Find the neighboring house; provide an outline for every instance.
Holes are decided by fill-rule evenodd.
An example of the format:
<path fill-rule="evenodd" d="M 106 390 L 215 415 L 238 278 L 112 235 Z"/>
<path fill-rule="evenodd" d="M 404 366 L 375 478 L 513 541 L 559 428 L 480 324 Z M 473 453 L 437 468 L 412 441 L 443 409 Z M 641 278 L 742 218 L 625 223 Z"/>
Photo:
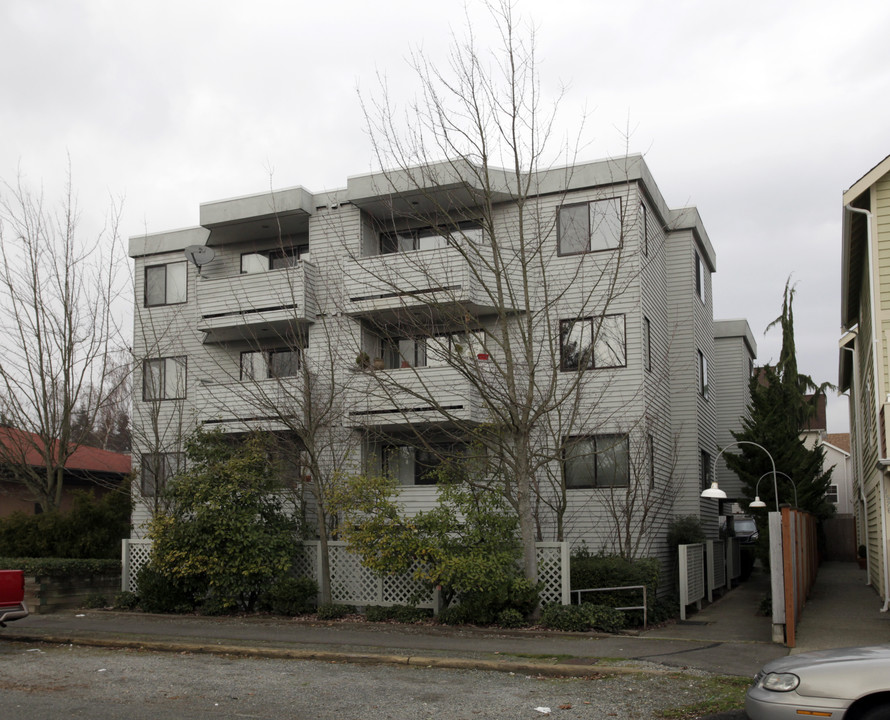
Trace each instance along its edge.
<path fill-rule="evenodd" d="M 92 490 L 98 497 L 114 488 L 119 487 L 131 471 L 131 456 L 82 445 L 77 447 L 69 457 L 65 467 L 63 496 L 61 506 L 63 510 L 71 507 L 74 490 Z M 4 456 L 20 458 L 32 468 L 40 469 L 45 467 L 41 455 L 42 441 L 38 435 L 9 427 L 0 427 L 0 443 L 5 447 Z M 33 514 L 38 511 L 35 499 L 25 485 L 13 477 L 13 473 L 0 462 L 0 518 L 17 511 Z"/>
<path fill-rule="evenodd" d="M 888 449 L 890 382 L 888 378 L 890 363 L 886 338 L 890 327 L 890 295 L 887 290 L 890 280 L 890 155 L 856 182 L 843 196 L 842 273 L 841 318 L 844 335 L 839 342 L 839 391 L 849 393 L 855 506 L 860 530 L 867 550 L 869 583 L 881 594 L 885 610 L 890 609 L 890 548 L 887 541 L 890 522 L 890 453 Z"/>
<path fill-rule="evenodd" d="M 444 454 L 462 452 L 466 427 L 490 425 L 494 419 L 467 376 L 467 369 L 491 378 L 502 355 L 499 332 L 523 332 L 523 319 L 542 311 L 543 297 L 553 297 L 551 333 L 533 338 L 540 366 L 569 388 L 583 375 L 571 424 L 561 424 L 553 461 L 541 470 L 544 500 L 564 501 L 562 521 L 542 505 L 538 523 L 543 540 L 564 539 L 610 550 L 626 511 L 632 531 L 646 535 L 645 551 L 665 558 L 667 523 L 673 515 L 699 515 L 713 537 L 717 537 L 719 503 L 699 497 L 711 479 L 723 423 L 736 428 L 755 349 L 746 321 L 715 324 L 711 305 L 715 252 L 695 208 L 669 209 L 641 156 L 544 172 L 530 180 L 536 190 L 522 217 L 542 243 L 525 267 L 517 260 L 496 270 L 477 261 L 490 251 L 479 207 L 490 199 L 500 242 L 510 244 L 520 213 L 507 190 L 487 197 L 478 183 L 479 168 L 441 164 L 416 169 L 423 187 L 379 173 L 349 178 L 345 189 L 315 194 L 295 188 L 200 205 L 200 227 L 130 238 L 130 254 L 135 260 L 136 296 L 134 351 L 139 359 L 133 417 L 134 450 L 142 468 L 134 520 L 134 536 L 140 536 L 166 480 L 182 465 L 182 437 L 198 424 L 234 435 L 255 427 L 281 432 L 286 423 L 264 400 L 277 395 L 283 405 L 297 393 L 300 368 L 313 367 L 314 383 L 328 384 L 343 407 L 337 418 L 356 471 L 362 467 L 398 478 L 407 513 L 430 507 L 436 498 L 433 470 Z M 499 273 L 539 272 L 541 284 L 506 308 L 491 302 Z M 445 227 L 409 220 L 436 203 L 465 219 Z M 540 425 L 568 422 L 555 413 Z M 724 388 L 735 394 L 726 406 L 720 404 Z"/>
<path fill-rule="evenodd" d="M 720 487 L 732 501 L 742 499 L 742 484 L 737 474 L 728 468 L 723 458 L 729 453 L 741 451 L 732 447 L 735 440 L 732 433 L 743 431 L 742 419 L 748 415 L 751 400 L 750 381 L 754 371 L 754 361 L 756 357 L 756 343 L 747 321 L 743 319 L 718 321 L 714 322 L 716 363 L 714 384 L 718 431 L 717 440 L 718 447 L 727 449 L 717 465 L 717 479 Z M 746 509 L 740 506 L 739 511 Z"/>
<path fill-rule="evenodd" d="M 850 433 L 828 433 L 823 430 L 817 432 L 809 431 L 802 433 L 802 439 L 807 448 L 811 449 L 818 444 L 824 451 L 824 460 L 823 467 L 826 471 L 832 469 L 831 484 L 826 494 L 827 498 L 834 504 L 838 515 L 852 515 L 854 511 L 852 461 L 850 449 Z"/>

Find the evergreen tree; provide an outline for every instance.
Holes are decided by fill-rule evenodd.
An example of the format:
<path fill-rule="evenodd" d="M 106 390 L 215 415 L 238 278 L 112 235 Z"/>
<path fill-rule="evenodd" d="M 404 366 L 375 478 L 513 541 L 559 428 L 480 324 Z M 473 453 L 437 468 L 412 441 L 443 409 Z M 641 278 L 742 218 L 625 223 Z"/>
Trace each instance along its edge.
<path fill-rule="evenodd" d="M 834 514 L 834 506 L 824 498 L 831 480 L 832 469 L 823 470 L 824 450 L 820 445 L 809 450 L 801 438 L 801 431 L 815 414 L 819 397 L 831 386 L 827 383 L 817 386 L 811 377 L 798 373 L 793 328 L 793 306 L 794 289 L 788 280 L 785 287 L 782 314 L 767 329 L 778 325 L 782 328 L 783 342 L 779 360 L 775 366 L 765 366 L 751 380 L 750 417 L 743 420 L 743 431 L 732 434 L 737 441 L 757 443 L 767 449 L 774 459 L 780 504 L 795 504 L 795 487 L 797 506 L 823 519 Z M 744 498 L 751 502 L 757 494 L 770 510 L 776 506 L 770 458 L 756 446 L 741 444 L 738 453 L 724 453 L 727 464 L 742 480 Z"/>

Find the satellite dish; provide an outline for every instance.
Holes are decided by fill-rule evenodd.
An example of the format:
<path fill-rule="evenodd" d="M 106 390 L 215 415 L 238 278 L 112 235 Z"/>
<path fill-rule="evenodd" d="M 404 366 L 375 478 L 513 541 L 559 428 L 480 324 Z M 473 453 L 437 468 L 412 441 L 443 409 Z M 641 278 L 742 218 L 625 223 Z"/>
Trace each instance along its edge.
<path fill-rule="evenodd" d="M 202 245 L 192 245 L 185 248 L 184 253 L 187 259 L 191 261 L 200 271 L 200 268 L 214 259 L 215 255 L 214 250 L 210 247 Z"/>

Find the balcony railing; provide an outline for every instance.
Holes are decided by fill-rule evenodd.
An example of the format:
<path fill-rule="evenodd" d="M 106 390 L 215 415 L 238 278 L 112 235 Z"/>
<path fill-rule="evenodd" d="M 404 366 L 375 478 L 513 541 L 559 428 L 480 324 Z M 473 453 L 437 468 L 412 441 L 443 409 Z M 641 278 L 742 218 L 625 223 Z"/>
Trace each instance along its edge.
<path fill-rule="evenodd" d="M 482 403 L 469 380 L 452 367 L 423 367 L 391 370 L 380 370 L 355 373 L 345 395 L 348 411 L 348 423 L 354 427 L 366 426 L 403 427 L 420 423 L 445 423 L 456 420 L 463 422 L 484 422 L 486 415 Z"/>
<path fill-rule="evenodd" d="M 316 314 L 314 295 L 316 268 L 310 263 L 302 261 L 293 267 L 214 279 L 199 279 L 197 286 L 197 300 L 200 316 L 198 328 L 206 333 L 204 342 L 208 343 L 244 339 L 271 338 L 278 334 L 282 337 L 289 336 L 314 321 Z"/>
<path fill-rule="evenodd" d="M 487 289 L 494 287 L 494 276 L 483 254 L 473 249 L 474 256 L 468 259 L 456 247 L 448 247 L 352 258 L 344 264 L 344 282 L 347 300 L 347 309 L 350 314 L 361 315 L 421 306 L 440 308 L 446 311 L 449 306 L 459 305 L 465 311 L 482 313 L 495 307 Z"/>
<path fill-rule="evenodd" d="M 196 411 L 199 424 L 219 428 L 224 432 L 241 432 L 260 429 L 271 431 L 288 429 L 281 417 L 296 412 L 300 377 L 241 382 L 209 383 L 198 383 L 196 395 Z"/>

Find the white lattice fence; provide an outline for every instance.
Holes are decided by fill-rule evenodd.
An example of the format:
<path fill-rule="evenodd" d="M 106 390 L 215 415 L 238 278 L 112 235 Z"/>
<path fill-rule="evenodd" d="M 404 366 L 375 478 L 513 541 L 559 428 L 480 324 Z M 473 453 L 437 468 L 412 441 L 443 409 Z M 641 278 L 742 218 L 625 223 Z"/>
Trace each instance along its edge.
<path fill-rule="evenodd" d="M 540 593 L 541 605 L 558 604 L 566 605 L 570 604 L 570 588 L 569 555 L 568 544 L 564 542 L 541 542 L 536 544 L 536 555 L 539 581 L 543 582 L 543 588 Z"/>
<path fill-rule="evenodd" d="M 686 606 L 695 603 L 700 610 L 702 600 L 705 596 L 705 544 L 690 544 L 688 545 L 680 545 L 678 549 L 679 563 L 680 609 L 681 619 L 686 620 Z"/>
<path fill-rule="evenodd" d="M 139 571 L 149 560 L 151 548 L 151 541 L 143 539 L 123 539 L 122 544 L 122 564 L 121 587 L 122 591 L 137 592 L 136 577 Z"/>
<path fill-rule="evenodd" d="M 333 602 L 357 605 L 382 605 L 413 604 L 419 607 L 436 609 L 437 598 L 413 578 L 413 570 L 407 574 L 380 576 L 362 565 L 358 556 L 350 553 L 343 541 L 328 541 L 331 581 L 331 594 Z M 536 545 L 539 578 L 544 585 L 540 595 L 542 604 L 556 603 L 569 604 L 569 553 L 567 543 L 543 542 Z M 125 590 L 137 591 L 135 577 L 141 567 L 148 561 L 151 545 L 150 540 L 124 540 L 122 552 L 124 568 L 122 586 Z M 294 572 L 320 581 L 320 542 L 304 540 L 302 550 L 294 560 Z"/>

